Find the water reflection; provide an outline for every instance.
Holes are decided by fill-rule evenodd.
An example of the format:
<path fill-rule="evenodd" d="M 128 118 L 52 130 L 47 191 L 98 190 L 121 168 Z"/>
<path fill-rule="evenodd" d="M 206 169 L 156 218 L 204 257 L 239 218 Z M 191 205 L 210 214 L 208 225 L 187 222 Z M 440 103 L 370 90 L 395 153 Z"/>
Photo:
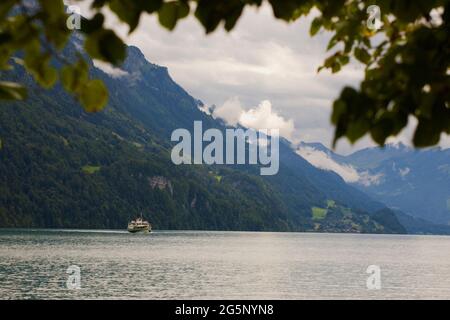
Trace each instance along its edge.
<path fill-rule="evenodd" d="M 450 280 L 446 274 L 450 268 L 450 238 L 445 237 L 275 233 L 211 232 L 158 232 L 148 235 L 135 235 L 117 231 L 47 230 L 0 230 L 0 298 L 41 299 L 49 298 L 66 299 L 120 299 L 124 298 L 153 299 L 257 299 L 412 298 L 450 298 Z M 382 291 L 369 291 L 366 287 L 366 268 L 374 263 L 382 268 Z M 81 268 L 81 290 L 70 290 L 66 289 L 67 267 L 74 264 Z"/>

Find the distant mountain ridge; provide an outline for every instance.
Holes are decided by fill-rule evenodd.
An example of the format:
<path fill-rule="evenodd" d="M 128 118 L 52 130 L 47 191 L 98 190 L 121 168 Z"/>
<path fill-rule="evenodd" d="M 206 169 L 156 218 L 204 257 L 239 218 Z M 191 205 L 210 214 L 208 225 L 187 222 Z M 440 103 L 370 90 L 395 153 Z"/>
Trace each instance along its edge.
<path fill-rule="evenodd" d="M 337 155 L 324 147 L 320 148 L 315 144 L 301 144 L 307 147 L 324 152 L 338 164 L 350 167 L 373 178 L 372 183 L 350 182 L 354 186 L 370 195 L 375 199 L 384 203 L 393 209 L 400 210 L 414 217 L 436 224 L 450 225 L 450 149 L 443 149 L 439 147 L 417 150 L 400 143 L 387 145 L 383 148 L 366 148 L 346 156 Z"/>

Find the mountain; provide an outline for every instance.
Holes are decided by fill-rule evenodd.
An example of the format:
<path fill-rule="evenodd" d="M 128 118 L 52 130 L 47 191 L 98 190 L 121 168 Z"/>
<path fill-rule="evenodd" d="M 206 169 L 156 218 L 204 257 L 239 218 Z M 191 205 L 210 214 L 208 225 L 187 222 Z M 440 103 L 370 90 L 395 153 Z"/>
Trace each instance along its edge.
<path fill-rule="evenodd" d="M 438 147 L 419 150 L 408 147 L 401 143 L 396 144 L 389 144 L 382 148 L 378 147 L 363 149 L 347 156 L 337 156 L 332 151 L 320 149 L 314 145 L 308 144 L 303 145 L 326 153 L 328 157 L 340 165 L 353 170 L 359 175 L 359 180 L 349 182 L 357 188 L 393 209 L 401 211 L 415 218 L 419 221 L 426 221 L 430 224 L 450 225 L 450 149 L 443 149 Z"/>
<path fill-rule="evenodd" d="M 339 162 L 341 161 L 345 161 L 345 156 L 342 156 L 334 152 L 325 146 L 321 143 L 309 142 L 301 142 L 296 145 L 293 146 L 294 149 L 308 148 L 325 153 L 326 154 L 333 159 Z"/>
<path fill-rule="evenodd" d="M 420 150 L 415 150 L 400 144 L 388 146 L 384 148 L 372 148 L 359 151 L 347 157 L 348 163 L 360 170 L 367 170 L 370 175 L 379 176 L 378 182 L 368 185 L 359 185 L 358 187 L 389 206 L 403 211 L 415 217 L 441 224 L 450 224 L 450 149 L 435 148 Z"/>
<path fill-rule="evenodd" d="M 175 166 L 171 161 L 170 152 L 173 145 L 170 141 L 172 131 L 179 128 L 192 129 L 194 121 L 201 120 L 204 128 L 227 129 L 222 122 L 199 110 L 199 101 L 192 97 L 170 77 L 168 69 L 148 62 L 138 48 L 129 46 L 127 59 L 120 69 L 97 68 L 91 60 L 92 76 L 104 80 L 110 92 L 110 101 L 105 110 L 97 114 L 87 114 L 59 86 L 48 92 L 37 87 L 26 73 L 17 64 L 14 72 L 2 73 L 0 78 L 24 81 L 30 88 L 30 97 L 26 102 L 3 103 L 0 107 L 0 136 L 1 140 L 0 161 L 0 227 L 123 228 L 130 219 L 141 211 L 145 213 L 157 229 L 246 230 L 400 233 L 406 232 L 393 213 L 355 188 L 346 184 L 344 180 L 334 173 L 317 169 L 295 153 L 287 142 L 281 143 L 279 175 L 263 177 L 256 166 L 190 165 Z M 73 59 L 81 41 L 75 36 L 64 54 Z"/>

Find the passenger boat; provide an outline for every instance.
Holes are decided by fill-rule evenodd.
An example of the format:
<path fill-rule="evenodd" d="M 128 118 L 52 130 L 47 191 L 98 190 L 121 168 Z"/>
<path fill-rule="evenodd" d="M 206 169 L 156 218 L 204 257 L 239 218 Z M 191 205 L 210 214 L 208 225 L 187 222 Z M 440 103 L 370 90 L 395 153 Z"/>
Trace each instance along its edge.
<path fill-rule="evenodd" d="M 152 231 L 152 227 L 150 223 L 149 222 L 144 220 L 141 214 L 141 217 L 131 221 L 128 225 L 128 229 L 127 227 L 128 232 L 133 233 L 148 233 Z"/>

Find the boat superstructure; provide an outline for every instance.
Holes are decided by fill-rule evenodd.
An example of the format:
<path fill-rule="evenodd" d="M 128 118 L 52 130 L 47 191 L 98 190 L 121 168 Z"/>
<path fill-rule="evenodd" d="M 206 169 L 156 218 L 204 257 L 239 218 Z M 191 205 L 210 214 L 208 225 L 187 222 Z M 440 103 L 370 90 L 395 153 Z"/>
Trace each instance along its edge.
<path fill-rule="evenodd" d="M 152 227 L 150 223 L 142 218 L 142 215 L 141 217 L 131 221 L 128 225 L 128 226 L 127 230 L 132 233 L 136 233 L 140 232 L 144 233 L 148 233 L 152 231 Z"/>

